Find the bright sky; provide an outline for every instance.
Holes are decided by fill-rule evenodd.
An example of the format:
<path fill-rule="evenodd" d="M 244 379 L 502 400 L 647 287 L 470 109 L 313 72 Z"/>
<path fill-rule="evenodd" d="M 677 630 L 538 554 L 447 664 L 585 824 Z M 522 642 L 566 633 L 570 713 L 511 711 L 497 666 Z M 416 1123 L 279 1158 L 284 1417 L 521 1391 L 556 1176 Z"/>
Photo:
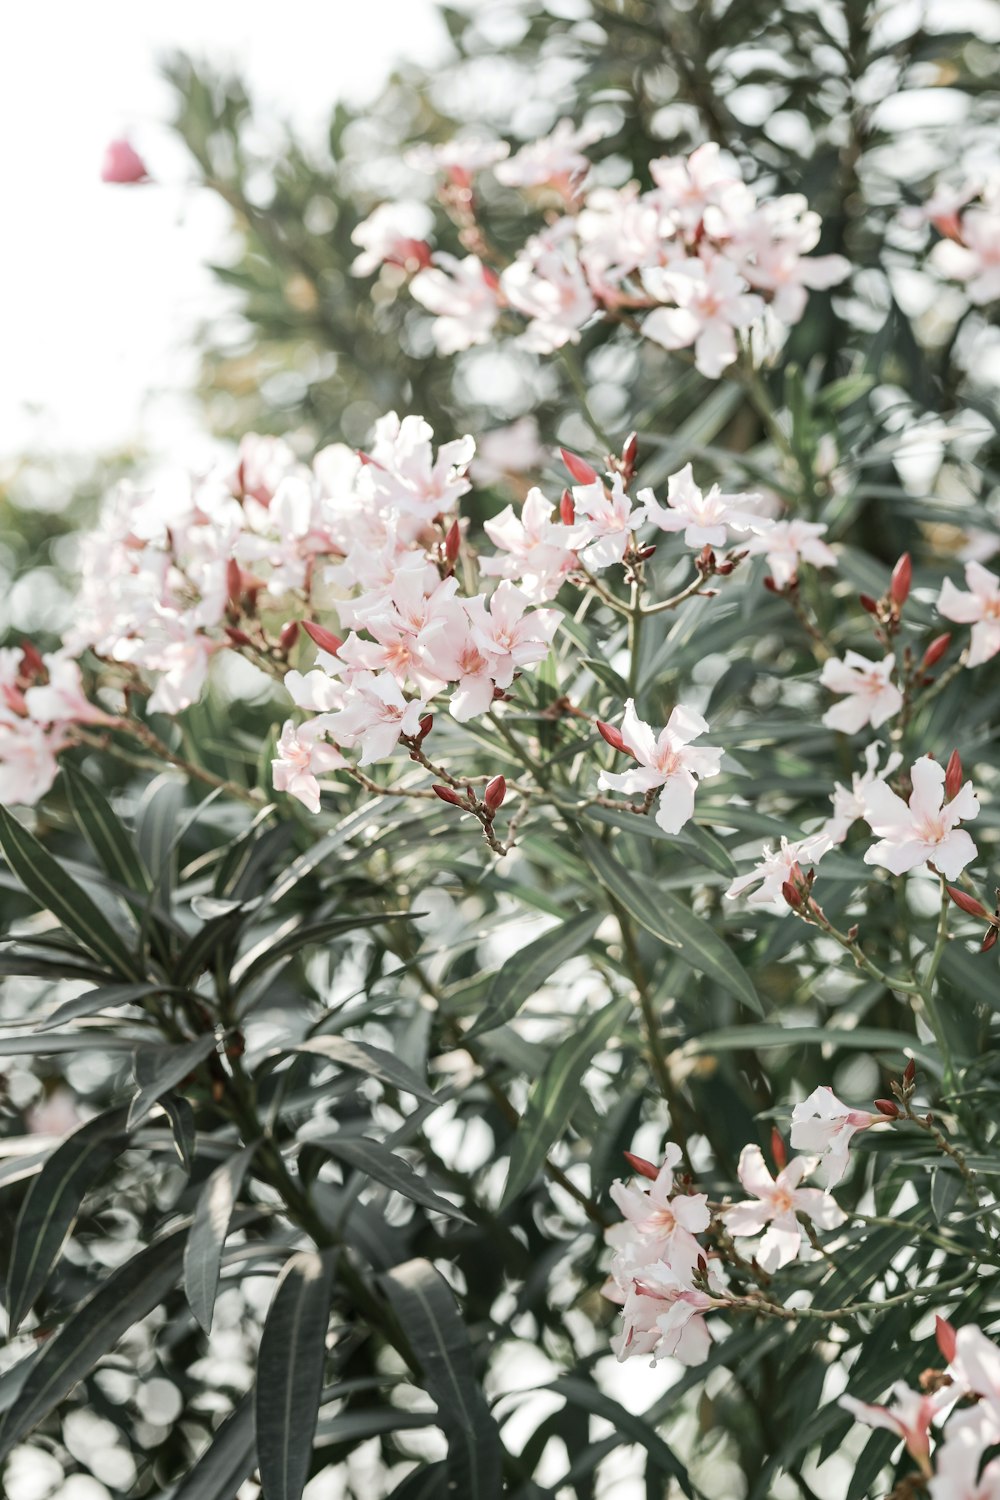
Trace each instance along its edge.
<path fill-rule="evenodd" d="M 195 450 L 196 413 L 175 395 L 193 378 L 194 361 L 185 337 L 217 296 L 204 265 L 225 246 L 226 213 L 216 201 L 187 185 L 187 159 L 163 125 L 170 113 L 170 91 L 158 77 L 157 58 L 178 48 L 240 70 L 258 96 L 307 132 L 321 128 L 335 99 L 370 96 L 399 56 L 432 63 L 443 50 L 443 28 L 430 0 L 248 0 L 171 0 L 170 5 L 136 4 L 134 0 L 39 0 L 35 5 L 0 8 L 0 53 L 8 59 L 0 102 L 0 199 L 6 208 L 0 286 L 0 456 L 33 450 L 97 452 L 134 439 L 179 459 Z M 98 177 L 107 140 L 128 133 L 158 182 L 137 188 L 107 186 Z"/>

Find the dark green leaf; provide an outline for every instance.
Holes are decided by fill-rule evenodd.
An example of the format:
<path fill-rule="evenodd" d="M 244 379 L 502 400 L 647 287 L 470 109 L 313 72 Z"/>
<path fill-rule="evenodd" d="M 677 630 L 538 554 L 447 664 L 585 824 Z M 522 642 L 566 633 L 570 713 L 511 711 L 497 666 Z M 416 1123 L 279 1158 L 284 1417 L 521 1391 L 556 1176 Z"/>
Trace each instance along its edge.
<path fill-rule="evenodd" d="M 130 1106 L 127 1129 L 132 1130 L 146 1116 L 162 1095 L 177 1086 L 191 1073 L 216 1049 L 216 1039 L 213 1033 L 207 1033 L 193 1041 L 173 1046 L 164 1046 L 137 1054 L 136 1077 L 139 1086 Z"/>
<path fill-rule="evenodd" d="M 686 1468 L 655 1430 L 654 1424 L 643 1415 L 630 1412 L 590 1381 L 570 1376 L 553 1381 L 550 1388 L 584 1410 L 610 1422 L 621 1441 L 637 1442 L 644 1447 L 652 1463 L 662 1472 L 676 1479 L 685 1494 L 690 1497 L 693 1493 Z"/>
<path fill-rule="evenodd" d="M 467 1034 L 469 1041 L 507 1022 L 559 966 L 580 952 L 592 938 L 601 920 L 601 913 L 585 912 L 572 915 L 559 927 L 548 931 L 515 953 L 494 976 L 482 1014 Z"/>
<path fill-rule="evenodd" d="M 245 1174 L 259 1143 L 253 1143 L 231 1157 L 209 1176 L 200 1193 L 184 1255 L 184 1286 L 187 1299 L 195 1318 L 207 1335 L 211 1330 L 223 1250 L 231 1219 Z"/>
<path fill-rule="evenodd" d="M 267 1316 L 259 1350 L 255 1398 L 257 1451 L 264 1500 L 299 1500 L 308 1477 L 321 1392 L 335 1253 L 329 1251 L 319 1254 L 304 1251 L 290 1258 L 279 1278 Z"/>
<path fill-rule="evenodd" d="M 309 1144 L 317 1146 L 350 1166 L 427 1208 L 464 1222 L 470 1222 L 465 1214 L 449 1201 L 432 1190 L 417 1174 L 412 1166 L 381 1143 L 366 1137 L 339 1135 L 309 1136 Z"/>
<path fill-rule="evenodd" d="M 409 1093 L 426 1102 L 434 1102 L 435 1096 L 410 1068 L 396 1059 L 394 1055 L 382 1049 L 339 1036 L 318 1035 L 293 1046 L 280 1049 L 276 1056 L 286 1056 L 291 1053 L 301 1053 L 320 1057 L 344 1067 L 366 1074 L 390 1086 Z"/>
<path fill-rule="evenodd" d="M 102 1011 L 166 992 L 167 987 L 147 982 L 132 984 L 121 984 L 98 986 L 64 1002 L 38 1023 L 38 1031 L 46 1031 L 77 1017 L 94 1015 Z"/>
<path fill-rule="evenodd" d="M 254 1427 L 254 1405 L 252 1395 L 247 1395 L 215 1432 L 209 1445 L 202 1453 L 193 1467 L 171 1494 L 170 1500 L 232 1500 L 257 1463 Z"/>
<path fill-rule="evenodd" d="M 70 766 L 65 766 L 64 773 L 71 808 L 82 832 L 108 875 L 120 885 L 137 894 L 149 893 L 152 888 L 152 880 L 130 836 L 104 796 L 89 780 Z"/>

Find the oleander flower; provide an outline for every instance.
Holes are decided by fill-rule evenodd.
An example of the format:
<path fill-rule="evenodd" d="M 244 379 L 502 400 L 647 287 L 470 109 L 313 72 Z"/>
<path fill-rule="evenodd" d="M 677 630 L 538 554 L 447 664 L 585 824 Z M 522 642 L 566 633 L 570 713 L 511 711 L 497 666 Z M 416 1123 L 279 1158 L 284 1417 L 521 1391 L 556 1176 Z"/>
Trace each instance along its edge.
<path fill-rule="evenodd" d="M 662 786 L 654 821 L 667 833 L 677 833 L 693 817 L 695 793 L 699 780 L 718 775 L 722 751 L 715 748 L 693 747 L 692 742 L 710 729 L 707 722 L 695 711 L 683 705 L 674 708 L 665 727 L 657 736 L 649 725 L 638 718 L 633 698 L 626 702 L 620 733 L 625 749 L 635 757 L 636 766 L 622 773 L 601 772 L 597 783 L 602 788 L 629 793 L 648 792 Z"/>
<path fill-rule="evenodd" d="M 865 862 L 882 866 L 896 875 L 902 875 L 929 862 L 947 879 L 955 879 L 977 856 L 977 848 L 970 835 L 957 825 L 960 821 L 975 819 L 980 809 L 971 781 L 965 782 L 949 802 L 945 802 L 946 770 L 927 754 L 915 762 L 910 771 L 912 791 L 907 803 L 893 792 L 883 780 L 877 778 L 865 789 L 865 819 L 879 841 L 866 851 Z"/>

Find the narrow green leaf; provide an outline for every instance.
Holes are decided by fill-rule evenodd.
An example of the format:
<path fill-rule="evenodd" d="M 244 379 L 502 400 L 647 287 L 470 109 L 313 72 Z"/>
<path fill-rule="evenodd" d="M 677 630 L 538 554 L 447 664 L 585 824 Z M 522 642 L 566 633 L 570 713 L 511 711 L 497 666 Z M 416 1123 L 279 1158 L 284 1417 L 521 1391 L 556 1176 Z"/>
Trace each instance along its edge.
<path fill-rule="evenodd" d="M 572 915 L 558 928 L 547 931 L 518 951 L 508 959 L 494 977 L 482 1013 L 466 1036 L 471 1040 L 509 1021 L 557 968 L 582 950 L 594 935 L 602 917 L 600 912 L 589 911 Z"/>
<path fill-rule="evenodd" d="M 94 1015 L 102 1011 L 147 998 L 151 995 L 165 993 L 169 987 L 147 982 L 131 984 L 102 985 L 87 991 L 64 1002 L 38 1023 L 38 1030 L 44 1032 L 75 1018 Z"/>
<path fill-rule="evenodd" d="M 408 918 L 416 914 L 405 911 L 395 911 L 362 916 L 354 915 L 332 917 L 313 923 L 298 924 L 292 931 L 282 935 L 278 934 L 266 939 L 239 960 L 232 970 L 232 988 L 237 991 L 271 965 L 311 944 L 323 943 L 340 934 L 357 932 L 397 918 Z"/>
<path fill-rule="evenodd" d="M 585 830 L 581 835 L 582 852 L 598 878 L 619 905 L 648 931 L 672 948 L 691 967 L 713 979 L 759 1015 L 764 1012 L 751 980 L 725 942 L 708 923 L 667 892 L 637 883 L 609 850 Z"/>
<path fill-rule="evenodd" d="M 578 1100 L 580 1082 L 593 1057 L 615 1033 L 629 1011 L 631 1002 L 617 998 L 594 1014 L 558 1047 L 541 1076 L 533 1085 L 526 1108 L 513 1140 L 509 1170 L 501 1205 L 505 1207 L 532 1182 L 541 1167 L 549 1148 L 563 1131 Z"/>
<path fill-rule="evenodd" d="M 426 1389 L 438 1406 L 438 1422 L 448 1442 L 448 1492 L 467 1500 L 497 1500 L 501 1493 L 501 1448 L 499 1434 L 476 1377 L 471 1345 L 450 1287 L 427 1260 L 415 1259 L 394 1268 L 380 1279 L 403 1329 L 420 1362 Z"/>
<path fill-rule="evenodd" d="M 71 809 L 82 833 L 108 875 L 120 885 L 140 896 L 152 890 L 152 880 L 130 836 L 103 794 L 84 776 L 69 766 L 64 766 L 64 775 Z"/>
<path fill-rule="evenodd" d="M 394 1153 L 382 1143 L 363 1136 L 350 1136 L 341 1133 L 331 1136 L 309 1136 L 307 1144 L 317 1146 L 347 1164 L 424 1207 L 466 1223 L 470 1222 L 466 1215 L 449 1201 L 432 1190 L 415 1172 L 413 1167 L 403 1158 Z"/>
<path fill-rule="evenodd" d="M 113 1271 L 96 1292 L 64 1322 L 58 1331 L 44 1344 L 16 1400 L 12 1404 L 0 1426 L 0 1463 L 39 1422 L 56 1408 L 79 1381 L 84 1378 L 130 1327 L 147 1315 L 172 1291 L 179 1277 L 187 1228 L 186 1224 Z"/>
<path fill-rule="evenodd" d="M 335 1253 L 328 1251 L 321 1254 L 302 1252 L 289 1259 L 278 1281 L 266 1319 L 259 1350 L 255 1399 L 257 1452 L 264 1500 L 299 1500 L 308 1477 L 321 1393 Z"/>
<path fill-rule="evenodd" d="M 293 1046 L 279 1049 L 272 1057 L 297 1053 L 317 1056 L 349 1069 L 364 1073 L 388 1085 L 409 1093 L 426 1102 L 435 1102 L 435 1097 L 426 1084 L 408 1067 L 396 1059 L 394 1055 L 382 1049 L 339 1036 L 317 1035 Z"/>
<path fill-rule="evenodd" d="M 252 1395 L 247 1395 L 215 1432 L 209 1445 L 202 1453 L 193 1467 L 171 1494 L 170 1500 L 232 1500 L 246 1479 L 250 1477 L 256 1463 L 256 1448 L 254 1428 L 254 1405 Z"/>
<path fill-rule="evenodd" d="M 190 1175 L 195 1150 L 196 1132 L 194 1113 L 189 1101 L 182 1096 L 169 1093 L 161 1097 L 159 1104 L 168 1117 L 178 1157 L 185 1172 Z"/>
<path fill-rule="evenodd" d="M 870 1051 L 883 1050 L 899 1053 L 904 1049 L 929 1067 L 940 1067 L 940 1060 L 932 1046 L 918 1042 L 912 1034 L 874 1027 L 829 1027 L 750 1024 L 742 1027 L 724 1028 L 690 1040 L 685 1049 L 701 1054 L 723 1051 L 793 1048 L 810 1045 Z"/>
<path fill-rule="evenodd" d="M 185 1294 L 195 1318 L 207 1335 L 211 1330 L 223 1251 L 231 1217 L 236 1204 L 245 1174 L 257 1147 L 256 1141 L 238 1152 L 210 1174 L 199 1196 L 184 1254 L 184 1284 Z"/>
<path fill-rule="evenodd" d="M 135 1044 L 134 1038 L 113 1034 L 105 1026 L 75 1032 L 22 1035 L 0 1035 L 0 1057 L 28 1055 L 34 1056 L 55 1055 L 86 1050 L 100 1050 L 108 1052 L 126 1052 L 134 1050 Z"/>
<path fill-rule="evenodd" d="M 165 1093 L 179 1085 L 206 1058 L 216 1049 L 216 1039 L 213 1033 L 208 1033 L 191 1042 L 138 1053 L 136 1060 L 136 1080 L 139 1086 L 130 1106 L 128 1118 L 128 1130 L 134 1129 Z"/>
<path fill-rule="evenodd" d="M 86 893 L 74 882 L 41 844 L 6 809 L 0 806 L 0 845 L 11 869 L 28 892 L 85 945 L 116 973 L 135 980 L 142 977 L 140 966 L 105 916 Z"/>
<path fill-rule="evenodd" d="M 652 1463 L 662 1472 L 674 1477 L 689 1498 L 693 1493 L 686 1468 L 656 1431 L 654 1425 L 645 1415 L 632 1413 L 588 1380 L 569 1376 L 556 1379 L 548 1388 L 564 1396 L 568 1402 L 610 1422 L 622 1441 L 637 1442 L 644 1447 Z"/>
<path fill-rule="evenodd" d="M 12 1335 L 44 1286 L 78 1214 L 84 1197 L 126 1143 L 125 1109 L 116 1109 L 88 1121 L 59 1145 L 30 1184 L 17 1219 L 7 1281 L 7 1305 Z"/>

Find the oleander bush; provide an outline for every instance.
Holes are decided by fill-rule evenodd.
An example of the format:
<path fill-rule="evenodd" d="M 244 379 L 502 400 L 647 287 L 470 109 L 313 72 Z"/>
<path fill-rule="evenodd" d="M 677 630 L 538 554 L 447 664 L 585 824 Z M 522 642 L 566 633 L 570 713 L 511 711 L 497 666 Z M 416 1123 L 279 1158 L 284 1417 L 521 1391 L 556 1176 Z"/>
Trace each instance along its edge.
<path fill-rule="evenodd" d="M 240 301 L 202 340 L 205 422 L 233 443 L 210 473 L 135 473 L 111 489 L 76 538 L 65 628 L 12 636 L 0 653 L 3 1299 L 9 1335 L 0 1376 L 0 1457 L 11 1498 L 65 1494 L 205 1500 L 668 1497 L 983 1500 L 1000 1494 L 1000 1283 L 996 938 L 1000 615 L 995 306 L 1000 297 L 1000 195 L 988 43 L 937 6 L 566 3 L 445 10 L 452 55 L 434 78 L 404 68 L 366 111 L 335 110 L 325 148 L 262 134 L 244 86 L 180 58 L 169 66 L 197 182 L 233 209 L 233 256 L 217 273 Z M 155 173 L 122 141 L 104 164 L 110 191 L 156 191 Z"/>

